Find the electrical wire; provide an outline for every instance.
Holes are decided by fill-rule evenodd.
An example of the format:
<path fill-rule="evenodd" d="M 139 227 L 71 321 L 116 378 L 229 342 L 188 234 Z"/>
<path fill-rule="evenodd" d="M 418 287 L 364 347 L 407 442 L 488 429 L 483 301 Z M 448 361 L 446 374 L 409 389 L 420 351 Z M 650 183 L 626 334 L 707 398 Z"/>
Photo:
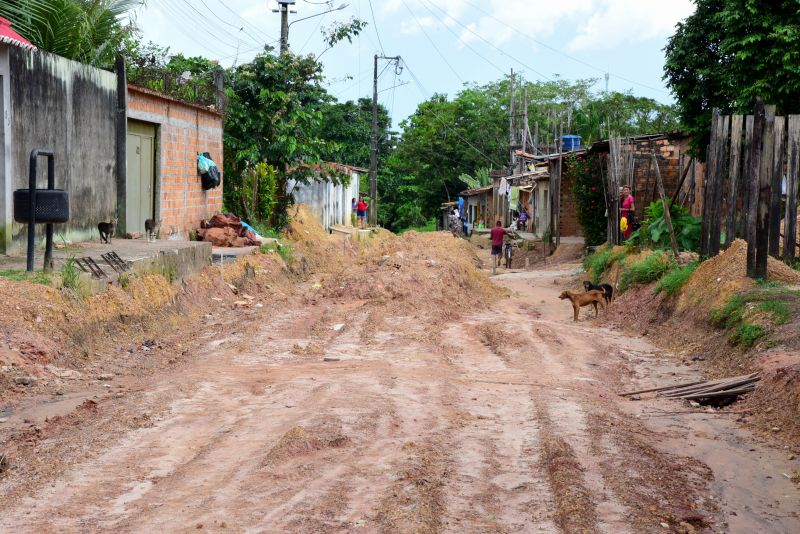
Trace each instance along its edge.
<path fill-rule="evenodd" d="M 504 165 L 499 164 L 469 141 L 461 136 L 458 132 L 454 130 L 443 120 L 439 114 L 434 111 L 432 107 L 423 108 L 423 109 L 431 112 L 434 117 L 438 120 L 440 124 L 453 133 L 453 135 L 470 147 L 483 157 L 484 159 L 497 168 L 503 168 Z M 403 63 L 411 76 L 425 97 L 429 99 L 429 93 L 421 83 L 412 70 L 405 59 L 402 59 Z"/>
<path fill-rule="evenodd" d="M 318 19 L 317 23 L 314 29 L 310 32 L 308 37 L 298 52 L 301 53 L 305 48 L 311 40 L 321 25 L 322 22 L 326 15 L 324 12 Z"/>
<path fill-rule="evenodd" d="M 462 84 L 465 83 L 463 79 L 453 67 L 444 55 L 439 49 L 430 37 L 416 16 L 409 7 L 405 0 L 400 0 L 426 38 L 431 45 L 444 62 L 453 73 L 459 80 Z"/>
<path fill-rule="evenodd" d="M 603 69 L 562 51 L 557 48 L 536 39 L 530 35 L 507 23 L 499 19 L 490 13 L 469 0 L 462 0 L 467 4 L 497 22 L 535 43 L 553 52 L 592 69 L 602 73 L 612 75 L 621 80 L 649 89 L 669 95 L 668 91 L 660 89 L 611 73 L 607 69 Z"/>
<path fill-rule="evenodd" d="M 187 0 L 181 0 L 190 10 L 196 14 L 196 16 L 192 16 L 193 19 L 198 26 L 196 27 L 203 27 L 208 25 L 208 18 Z M 242 40 L 240 35 L 235 35 L 223 28 L 218 28 L 219 31 L 230 39 L 236 41 L 240 41 Z M 225 41 L 220 41 L 221 43 L 236 49 L 238 46 L 229 43 Z M 256 45 L 256 42 L 252 43 Z"/>
<path fill-rule="evenodd" d="M 434 7 L 448 17 L 454 22 L 499 52 L 503 55 L 516 62 L 520 65 L 528 69 L 535 74 L 548 81 L 553 81 L 551 78 L 530 66 L 521 60 L 509 54 L 476 32 L 474 30 L 448 14 L 443 10 L 434 4 L 430 4 Z M 425 0 L 421 0 L 421 1 L 425 2 Z"/>
<path fill-rule="evenodd" d="M 468 43 L 463 40 L 455 31 L 446 24 L 442 25 L 463 44 L 467 48 L 490 65 L 496 69 L 500 72 L 505 75 L 506 73 L 505 69 L 504 69 L 493 62 L 480 53 L 475 49 Z M 436 14 L 430 9 L 427 4 L 423 3 L 423 7 L 430 13 L 433 18 L 438 18 Z M 449 14 L 445 16 L 452 19 Z"/>
<path fill-rule="evenodd" d="M 375 34 L 376 34 L 381 51 L 384 56 L 386 55 L 381 41 L 374 13 L 373 5 L 371 0 L 368 1 L 373 22 L 373 26 L 375 30 Z"/>
<path fill-rule="evenodd" d="M 211 48 L 208 42 L 199 39 L 196 33 L 194 33 L 186 29 L 180 24 L 175 24 L 175 27 L 191 41 L 200 47 L 211 53 L 212 57 L 217 57 L 221 55 L 220 51 Z M 164 2 L 159 6 L 170 15 L 169 16 L 176 20 L 186 20 L 186 14 L 167 2 Z M 221 43 L 223 42 L 218 40 L 217 42 Z"/>
<path fill-rule="evenodd" d="M 200 0 L 203 6 L 218 20 L 223 24 L 238 30 L 236 31 L 245 34 L 256 43 L 260 42 L 262 39 L 255 37 L 247 31 L 244 25 L 238 25 L 231 23 L 217 15 L 204 0 Z"/>
<path fill-rule="evenodd" d="M 221 5 L 228 11 L 238 18 L 246 26 L 248 26 L 263 37 L 273 41 L 279 41 L 279 39 L 273 36 L 268 34 L 262 30 L 257 26 L 244 18 L 234 10 L 227 5 L 223 0 L 216 0 Z"/>

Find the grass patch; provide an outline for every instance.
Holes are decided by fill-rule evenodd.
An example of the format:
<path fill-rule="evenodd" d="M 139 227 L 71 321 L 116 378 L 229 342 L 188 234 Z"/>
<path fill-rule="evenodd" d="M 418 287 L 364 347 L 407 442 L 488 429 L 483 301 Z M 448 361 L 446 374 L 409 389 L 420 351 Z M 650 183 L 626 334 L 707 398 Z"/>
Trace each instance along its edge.
<path fill-rule="evenodd" d="M 89 295 L 90 291 L 86 285 L 81 279 L 81 271 L 77 264 L 74 256 L 69 256 L 59 271 L 59 275 L 62 288 L 66 289 L 72 293 L 79 299 L 84 299 Z"/>
<path fill-rule="evenodd" d="M 282 244 L 273 242 L 261 244 L 259 251 L 263 254 L 277 253 L 284 261 L 287 265 L 291 265 L 294 261 L 295 257 L 294 252 L 291 246 L 287 244 Z"/>
<path fill-rule="evenodd" d="M 610 268 L 615 261 L 620 261 L 624 259 L 625 253 L 614 253 L 611 247 L 607 247 L 598 250 L 594 253 L 586 257 L 583 261 L 583 267 L 589 274 L 592 283 L 597 284 L 601 282 L 602 275 Z"/>
<path fill-rule="evenodd" d="M 421 233 L 428 232 L 436 232 L 436 219 L 434 218 L 429 220 L 425 225 L 419 226 L 404 229 L 398 233 L 400 234 L 404 233 L 408 231 L 413 231 Z"/>
<path fill-rule="evenodd" d="M 759 282 L 754 290 L 747 293 L 732 295 L 722 308 L 711 310 L 709 314 L 709 323 L 719 328 L 724 328 L 732 331 L 729 337 L 729 342 L 734 345 L 738 345 L 746 350 L 754 346 L 757 341 L 770 333 L 770 326 L 777 326 L 787 324 L 797 312 L 798 292 L 787 288 L 784 284 L 777 282 Z"/>
<path fill-rule="evenodd" d="M 676 296 L 680 290 L 699 265 L 699 261 L 695 261 L 681 267 L 676 267 L 670 270 L 663 275 L 658 282 L 655 288 L 657 294 L 663 291 L 668 297 Z"/>
<path fill-rule="evenodd" d="M 767 333 L 765 329 L 759 325 L 743 322 L 733 332 L 729 338 L 730 342 L 735 345 L 738 345 L 746 350 L 752 348 L 758 340 L 765 336 Z"/>
<path fill-rule="evenodd" d="M 32 273 L 28 273 L 27 271 L 18 269 L 13 269 L 11 270 L 4 270 L 0 271 L 0 277 L 19 282 L 24 281 L 29 281 L 40 284 L 50 286 L 52 282 L 50 275 L 41 271 L 35 271 Z"/>
<path fill-rule="evenodd" d="M 658 280 L 666 273 L 675 267 L 675 263 L 673 259 L 665 253 L 660 251 L 656 251 L 637 262 L 624 266 L 620 276 L 619 287 L 622 292 L 637 285 L 643 285 Z"/>

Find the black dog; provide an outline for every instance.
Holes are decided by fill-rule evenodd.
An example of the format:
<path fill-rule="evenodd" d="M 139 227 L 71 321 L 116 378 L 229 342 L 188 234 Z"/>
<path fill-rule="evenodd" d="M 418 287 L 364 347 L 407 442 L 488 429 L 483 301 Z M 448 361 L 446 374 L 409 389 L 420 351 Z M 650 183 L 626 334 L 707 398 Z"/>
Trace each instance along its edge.
<path fill-rule="evenodd" d="M 609 284 L 601 284 L 597 285 L 593 284 L 589 281 L 584 281 L 583 283 L 584 287 L 587 292 L 591 290 L 599 290 L 604 292 L 604 297 L 607 304 L 611 302 L 613 295 L 613 287 Z"/>

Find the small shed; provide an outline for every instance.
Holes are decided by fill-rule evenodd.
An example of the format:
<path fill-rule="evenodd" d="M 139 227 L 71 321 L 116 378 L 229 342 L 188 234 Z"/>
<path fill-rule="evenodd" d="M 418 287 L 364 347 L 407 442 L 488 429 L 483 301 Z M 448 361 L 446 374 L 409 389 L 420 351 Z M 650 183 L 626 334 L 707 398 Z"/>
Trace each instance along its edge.
<path fill-rule="evenodd" d="M 467 229 L 467 233 L 471 233 L 474 228 L 490 227 L 492 223 L 491 216 L 491 210 L 493 190 L 494 186 L 490 184 L 482 187 L 461 191 L 460 196 L 464 198 L 464 208 L 466 213 L 461 215 L 466 221 Z"/>
<path fill-rule="evenodd" d="M 316 173 L 321 174 L 328 172 L 349 176 L 349 180 L 341 181 L 330 179 L 317 180 L 310 183 L 300 183 L 290 180 L 287 185 L 287 191 L 292 194 L 296 203 L 307 205 L 309 209 L 318 219 L 326 231 L 337 225 L 352 226 L 352 199 L 359 199 L 360 176 L 369 170 L 331 162 L 325 162 L 319 165 L 312 166 Z"/>

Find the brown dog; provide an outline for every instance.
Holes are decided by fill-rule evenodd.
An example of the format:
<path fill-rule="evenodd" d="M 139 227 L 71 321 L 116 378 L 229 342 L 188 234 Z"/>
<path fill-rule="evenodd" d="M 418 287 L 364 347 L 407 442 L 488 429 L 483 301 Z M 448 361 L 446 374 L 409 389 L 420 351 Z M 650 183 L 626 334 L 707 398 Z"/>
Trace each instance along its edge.
<path fill-rule="evenodd" d="M 605 309 L 605 292 L 600 290 L 591 290 L 584 293 L 576 293 L 569 291 L 564 291 L 560 294 L 559 299 L 569 299 L 572 303 L 574 311 L 574 321 L 578 321 L 580 307 L 591 305 L 593 305 L 596 313 L 596 318 L 598 315 L 598 303 Z"/>

